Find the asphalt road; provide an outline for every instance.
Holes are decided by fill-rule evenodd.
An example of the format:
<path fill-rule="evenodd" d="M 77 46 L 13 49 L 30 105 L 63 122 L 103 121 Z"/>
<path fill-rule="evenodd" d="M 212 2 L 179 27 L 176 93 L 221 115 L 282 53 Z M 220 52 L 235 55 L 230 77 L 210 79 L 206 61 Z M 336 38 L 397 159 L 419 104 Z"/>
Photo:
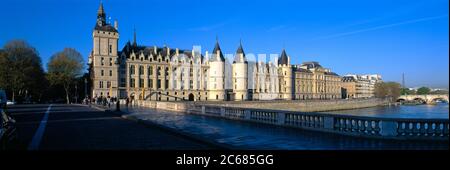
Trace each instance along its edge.
<path fill-rule="evenodd" d="M 9 107 L 8 111 L 16 121 L 19 139 L 10 149 L 25 150 L 130 150 L 152 149 L 161 150 L 166 150 L 177 149 L 186 150 L 209 149 L 217 149 L 215 146 L 195 140 L 155 127 L 155 128 L 132 121 L 121 118 L 119 115 L 94 109 L 86 106 L 78 105 L 54 104 L 50 106 L 46 104 L 40 104 L 38 105 L 17 105 Z"/>

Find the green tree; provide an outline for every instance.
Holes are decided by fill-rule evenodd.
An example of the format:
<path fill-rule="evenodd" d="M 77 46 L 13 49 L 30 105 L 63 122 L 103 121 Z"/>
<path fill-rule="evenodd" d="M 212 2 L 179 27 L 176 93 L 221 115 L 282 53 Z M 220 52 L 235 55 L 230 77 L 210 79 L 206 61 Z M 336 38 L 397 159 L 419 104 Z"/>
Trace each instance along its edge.
<path fill-rule="evenodd" d="M 417 94 L 421 95 L 425 95 L 430 93 L 431 90 L 427 87 L 419 87 L 421 88 L 417 89 Z"/>
<path fill-rule="evenodd" d="M 52 85 L 62 85 L 66 94 L 66 101 L 69 105 L 70 101 L 69 95 L 71 86 L 78 77 L 82 75 L 84 66 L 84 62 L 82 56 L 79 52 L 72 48 L 65 48 L 64 50 L 53 55 L 50 60 L 48 64 L 48 79 Z"/>
<path fill-rule="evenodd" d="M 380 82 L 376 84 L 375 85 L 375 96 L 379 98 L 389 98 L 392 100 L 396 100 L 400 95 L 401 90 L 401 86 L 399 83 L 395 82 Z"/>
<path fill-rule="evenodd" d="M 3 88 L 10 92 L 12 100 L 15 101 L 16 97 L 23 98 L 27 98 L 31 100 L 39 98 L 45 90 L 45 82 L 44 69 L 43 71 L 41 60 L 37 51 L 34 47 L 30 46 L 27 42 L 20 40 L 13 40 L 6 43 L 0 55 L 0 88 Z"/>
<path fill-rule="evenodd" d="M 401 90 L 400 94 L 403 95 L 412 95 L 417 93 L 413 90 L 411 90 L 407 88 L 401 88 Z"/>
<path fill-rule="evenodd" d="M 428 94 L 449 94 L 449 91 L 447 90 L 438 90 L 434 91 L 432 91 Z"/>

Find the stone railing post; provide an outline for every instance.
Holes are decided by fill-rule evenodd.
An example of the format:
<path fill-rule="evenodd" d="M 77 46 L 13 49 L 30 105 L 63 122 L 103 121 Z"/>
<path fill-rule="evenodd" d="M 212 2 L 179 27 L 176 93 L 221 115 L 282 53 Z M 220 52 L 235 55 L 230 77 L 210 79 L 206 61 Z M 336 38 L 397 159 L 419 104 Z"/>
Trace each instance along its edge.
<path fill-rule="evenodd" d="M 324 116 L 324 121 L 323 119 L 324 123 L 324 128 L 327 129 L 332 130 L 334 127 L 334 117 L 330 116 Z"/>
<path fill-rule="evenodd" d="M 206 110 L 205 112 L 205 106 L 201 106 L 202 110 L 201 109 L 201 114 L 205 114 Z"/>
<path fill-rule="evenodd" d="M 277 124 L 282 125 L 286 124 L 285 123 L 285 119 L 286 115 L 285 117 L 286 114 L 283 112 L 278 112 L 276 113 L 277 115 Z"/>
<path fill-rule="evenodd" d="M 246 120 L 250 120 L 251 118 L 251 110 L 246 110 L 248 109 L 244 110 L 244 119 Z"/>
<path fill-rule="evenodd" d="M 225 117 L 225 108 L 222 108 L 221 106 L 220 111 L 220 115 L 221 117 Z"/>
<path fill-rule="evenodd" d="M 397 136 L 398 132 L 397 131 L 397 122 L 392 120 L 382 120 L 381 122 L 380 131 L 380 135 L 383 136 Z"/>

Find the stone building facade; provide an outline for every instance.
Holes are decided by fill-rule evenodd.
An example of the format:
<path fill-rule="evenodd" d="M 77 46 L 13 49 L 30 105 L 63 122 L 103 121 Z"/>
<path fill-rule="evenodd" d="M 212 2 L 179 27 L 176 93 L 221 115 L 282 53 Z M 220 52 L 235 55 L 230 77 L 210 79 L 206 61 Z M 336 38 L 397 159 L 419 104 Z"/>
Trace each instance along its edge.
<path fill-rule="evenodd" d="M 128 41 L 122 49 L 118 50 L 119 31 L 117 21 L 112 25 L 106 22 L 105 13 L 101 3 L 97 13 L 97 22 L 93 31 L 93 49 L 89 56 L 89 69 L 92 83 L 91 97 L 108 97 L 129 98 L 139 100 L 182 101 L 186 100 L 195 101 L 219 101 L 232 100 L 236 101 L 249 100 L 287 100 L 310 99 L 336 99 L 341 97 L 341 78 L 336 74 L 322 67 L 316 62 L 306 62 L 301 65 L 291 65 L 290 58 L 284 48 L 280 55 L 269 61 L 251 61 L 247 59 L 242 43 L 238 47 L 231 62 L 227 61 L 217 39 L 213 50 L 202 55 L 201 51 L 194 48 L 189 50 L 168 47 L 146 46 L 137 43 L 136 31 L 132 42 Z"/>
<path fill-rule="evenodd" d="M 106 15 L 101 4 L 97 12 L 97 21 L 92 35 L 93 37 L 93 48 L 91 53 L 89 57 L 90 68 L 90 72 L 93 90 L 92 92 L 93 96 L 118 96 L 118 89 L 119 83 L 118 68 L 119 70 L 118 61 L 118 44 L 119 34 L 117 30 L 117 22 L 115 22 L 115 27 L 107 23 L 106 22 Z"/>
<path fill-rule="evenodd" d="M 343 77 L 342 78 L 342 86 L 341 90 L 342 94 L 342 98 L 350 99 L 355 98 L 357 98 L 356 91 L 356 81 L 354 77 L 352 76 L 345 76 Z"/>
<path fill-rule="evenodd" d="M 343 87 L 343 91 L 344 91 L 348 94 L 343 96 L 345 98 L 370 98 L 375 96 L 375 84 L 382 81 L 381 76 L 377 74 L 371 74 L 373 75 L 368 74 L 364 75 L 349 74 L 342 77 Z"/>
<path fill-rule="evenodd" d="M 329 69 L 324 68 L 317 62 L 305 62 L 300 65 L 295 66 L 294 69 L 295 85 L 294 89 L 295 93 L 295 99 L 301 100 L 312 99 L 341 99 L 341 77 Z"/>

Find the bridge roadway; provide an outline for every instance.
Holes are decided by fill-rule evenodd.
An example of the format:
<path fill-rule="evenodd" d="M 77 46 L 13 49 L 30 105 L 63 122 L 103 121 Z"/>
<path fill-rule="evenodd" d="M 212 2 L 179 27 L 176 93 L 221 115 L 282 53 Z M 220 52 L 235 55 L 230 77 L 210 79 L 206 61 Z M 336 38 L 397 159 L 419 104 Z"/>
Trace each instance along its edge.
<path fill-rule="evenodd" d="M 106 112 L 80 105 L 53 104 L 50 109 L 48 104 L 41 104 L 37 105 L 16 105 L 8 108 L 8 111 L 17 122 L 17 127 L 19 139 L 15 144 L 8 147 L 7 149 L 22 150 L 77 150 L 82 149 L 105 150 L 118 149 L 122 150 L 149 149 L 163 150 L 172 149 L 215 149 L 220 148 L 207 143 L 191 139 L 154 126 L 140 124 L 133 121 L 126 120 L 117 115 L 110 112 Z M 49 110 L 48 114 L 46 115 L 47 110 Z"/>

